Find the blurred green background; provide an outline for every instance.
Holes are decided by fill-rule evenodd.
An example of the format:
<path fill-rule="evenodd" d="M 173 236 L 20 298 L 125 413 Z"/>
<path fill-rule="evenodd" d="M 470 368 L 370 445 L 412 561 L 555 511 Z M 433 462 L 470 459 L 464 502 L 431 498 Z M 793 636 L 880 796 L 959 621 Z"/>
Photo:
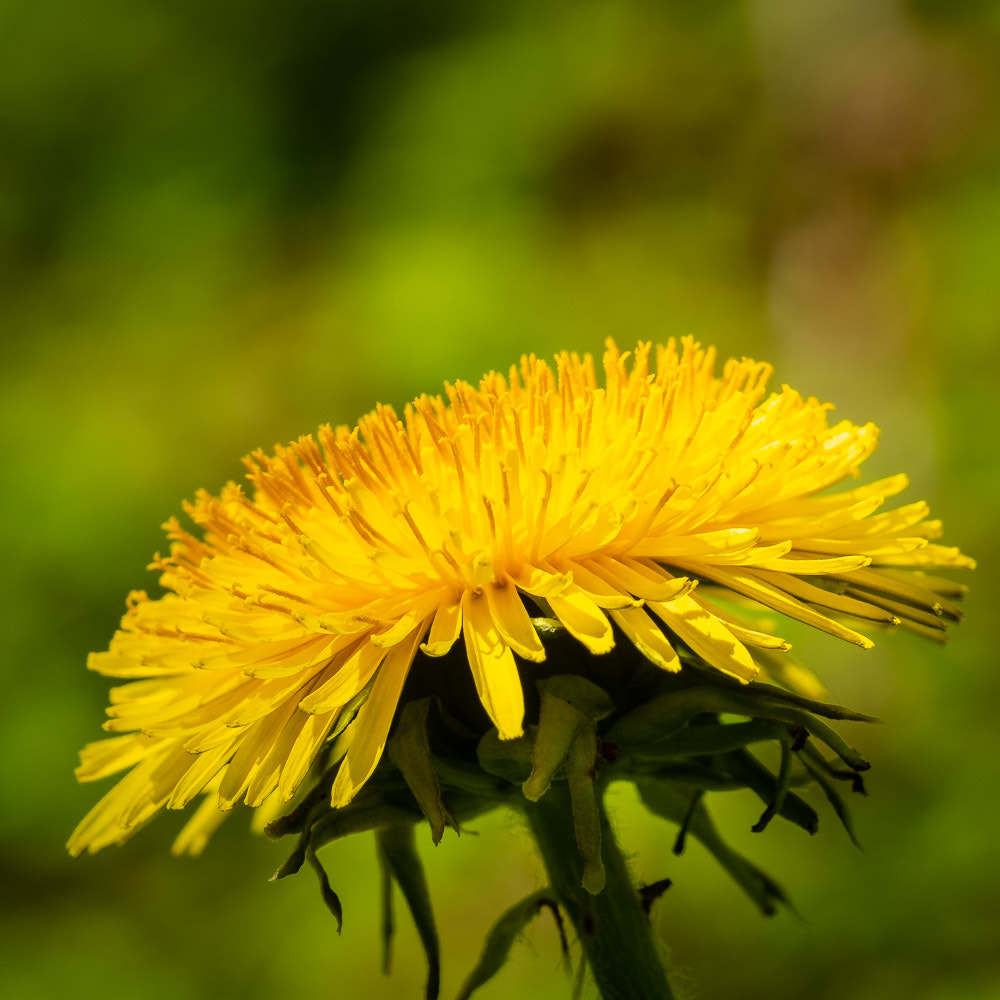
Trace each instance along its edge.
<path fill-rule="evenodd" d="M 122 848 L 71 862 L 62 847 L 72 827 L 102 791 L 73 782 L 76 750 L 99 734 L 108 681 L 84 670 L 87 651 L 106 648 L 130 588 L 154 584 L 145 564 L 165 544 L 159 526 L 194 490 L 241 476 L 240 455 L 365 411 L 536 354 L 686 334 L 776 363 L 778 380 L 837 403 L 838 414 L 884 428 L 868 476 L 904 470 L 948 525 L 947 539 L 980 559 L 964 623 L 945 650 L 892 634 L 868 654 L 816 633 L 796 644 L 844 702 L 884 718 L 883 727 L 844 727 L 874 762 L 868 799 L 853 803 L 864 853 L 855 851 L 830 814 L 816 839 L 786 825 L 749 833 L 760 807 L 736 795 L 715 807 L 733 842 L 782 880 L 799 911 L 764 921 L 697 847 L 671 857 L 672 829 L 643 816 L 623 792 L 616 812 L 639 878 L 675 880 L 655 912 L 675 965 L 697 997 L 991 999 L 1000 996 L 1000 824 L 995 645 L 1000 438 L 995 425 L 1000 349 L 1000 8 L 987 0 L 757 0 L 735 3 L 519 0 L 497 5 L 408 0 L 267 3 L 223 0 L 2 0 L 0 12 L 0 390 L 2 394 L 2 654 L 0 994 L 12 998 L 420 997 L 423 971 L 414 933 L 402 917 L 394 977 L 379 977 L 374 849 L 367 837 L 328 848 L 324 858 L 347 911 L 339 940 L 310 875 L 268 884 L 287 847 L 250 837 L 241 815 L 229 821 L 200 860 L 173 860 L 167 848 L 183 817 L 168 813 Z M 445 994 L 454 995 L 498 910 L 540 884 L 540 869 L 513 820 L 499 814 L 425 852 L 445 946 Z M 552 928 L 543 916 L 483 998 L 568 996 Z"/>

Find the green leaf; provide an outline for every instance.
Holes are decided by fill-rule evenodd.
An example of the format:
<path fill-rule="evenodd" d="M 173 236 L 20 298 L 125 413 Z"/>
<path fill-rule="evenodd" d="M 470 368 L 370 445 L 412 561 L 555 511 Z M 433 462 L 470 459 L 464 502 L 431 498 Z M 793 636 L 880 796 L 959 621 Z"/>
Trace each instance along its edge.
<path fill-rule="evenodd" d="M 558 908 L 551 890 L 546 887 L 524 898 L 501 914 L 488 933 L 483 950 L 476 965 L 467 978 L 457 996 L 457 1000 L 468 1000 L 474 992 L 497 974 L 508 958 L 514 943 L 525 927 L 544 906 L 550 908 L 555 916 L 563 939 L 563 953 L 567 951 Z"/>

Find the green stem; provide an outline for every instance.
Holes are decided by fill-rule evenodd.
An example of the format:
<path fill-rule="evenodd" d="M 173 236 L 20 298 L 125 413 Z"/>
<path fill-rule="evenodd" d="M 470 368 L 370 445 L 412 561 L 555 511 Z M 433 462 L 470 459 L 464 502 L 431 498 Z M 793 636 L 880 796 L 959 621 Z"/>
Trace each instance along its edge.
<path fill-rule="evenodd" d="M 591 895 L 582 887 L 583 861 L 576 841 L 569 792 L 564 781 L 555 781 L 537 803 L 523 802 L 528 822 L 542 856 L 552 889 L 575 928 L 603 1000 L 672 1000 L 672 995 L 649 921 L 607 818 L 602 801 L 598 795 L 601 833 L 601 848 L 606 874 L 605 888 L 598 895 Z"/>

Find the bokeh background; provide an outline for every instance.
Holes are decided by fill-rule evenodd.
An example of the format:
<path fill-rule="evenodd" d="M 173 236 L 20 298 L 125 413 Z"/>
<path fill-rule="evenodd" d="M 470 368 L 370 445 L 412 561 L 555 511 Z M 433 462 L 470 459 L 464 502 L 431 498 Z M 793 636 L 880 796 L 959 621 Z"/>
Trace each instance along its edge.
<path fill-rule="evenodd" d="M 695 845 L 679 860 L 668 853 L 674 832 L 617 794 L 617 816 L 638 877 L 675 879 L 655 913 L 691 996 L 952 1000 L 1000 997 L 1000 827 L 996 649 L 1000 324 L 1000 8 L 988 0 L 745 0 L 514 0 L 501 4 L 408 0 L 265 3 L 254 0 L 2 0 L 0 17 L 0 331 L 2 615 L 0 994 L 12 998 L 420 997 L 423 971 L 415 935 L 401 914 L 394 977 L 379 976 L 376 863 L 368 837 L 327 848 L 324 858 L 347 911 L 339 940 L 310 875 L 268 884 L 287 847 L 249 836 L 243 816 L 232 818 L 198 861 L 167 854 L 182 817 L 167 813 L 124 847 L 71 862 L 62 844 L 101 789 L 74 785 L 75 751 L 99 734 L 108 681 L 84 670 L 86 652 L 107 646 L 130 588 L 155 584 L 145 565 L 164 542 L 159 526 L 194 490 L 241 476 L 241 454 L 362 413 L 535 354 L 686 334 L 776 364 L 777 379 L 837 404 L 837 414 L 884 428 L 868 475 L 911 472 L 910 499 L 927 498 L 948 524 L 947 539 L 979 558 L 964 623 L 945 649 L 893 634 L 868 654 L 818 634 L 797 643 L 841 699 L 886 721 L 847 733 L 874 761 L 869 798 L 853 804 L 864 853 L 855 850 L 829 813 L 817 838 L 785 825 L 750 834 L 759 807 L 737 795 L 715 807 L 733 842 L 782 880 L 797 909 L 765 921 Z M 542 879 L 525 836 L 501 813 L 425 852 L 444 943 L 445 995 L 454 995 L 495 915 Z M 568 996 L 553 929 L 542 916 L 483 998 Z"/>

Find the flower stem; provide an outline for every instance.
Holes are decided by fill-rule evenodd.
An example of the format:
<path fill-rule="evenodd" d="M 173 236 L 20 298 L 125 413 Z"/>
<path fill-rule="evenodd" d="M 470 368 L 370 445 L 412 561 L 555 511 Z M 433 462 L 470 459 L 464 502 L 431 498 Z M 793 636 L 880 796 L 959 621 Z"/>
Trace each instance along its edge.
<path fill-rule="evenodd" d="M 600 795 L 598 799 L 601 833 L 601 850 L 606 873 L 606 886 L 598 895 L 591 895 L 582 887 L 583 861 L 576 841 L 569 793 L 565 782 L 555 781 L 537 802 L 523 802 L 528 824 L 542 856 L 552 889 L 575 928 L 603 1000 L 673 1000 L 666 973 L 645 911 L 609 822 Z"/>

